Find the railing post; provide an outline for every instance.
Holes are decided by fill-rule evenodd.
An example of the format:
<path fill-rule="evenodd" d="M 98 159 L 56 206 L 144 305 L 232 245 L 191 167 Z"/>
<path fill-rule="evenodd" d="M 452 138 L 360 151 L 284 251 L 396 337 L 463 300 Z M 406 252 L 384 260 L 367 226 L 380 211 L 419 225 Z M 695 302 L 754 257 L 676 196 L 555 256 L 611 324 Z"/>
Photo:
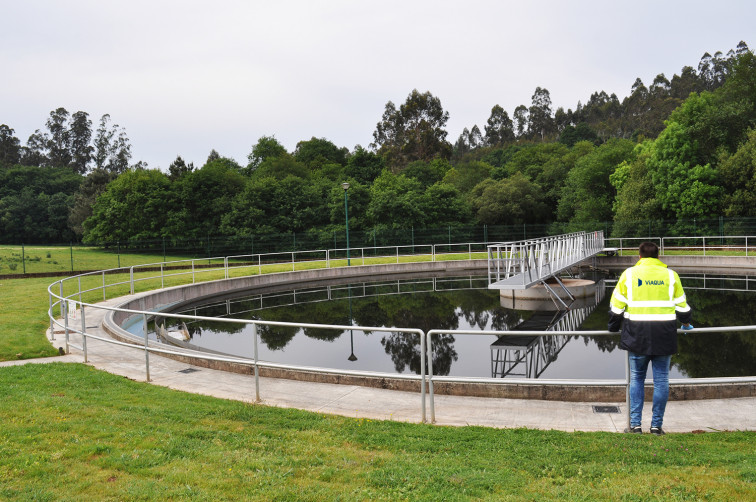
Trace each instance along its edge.
<path fill-rule="evenodd" d="M 49 304 L 49 311 L 50 331 L 51 341 L 54 341 L 55 339 L 54 325 L 53 318 L 54 317 L 53 310 L 53 304 L 52 295 L 51 291 L 48 290 Z"/>
<path fill-rule="evenodd" d="M 149 357 L 148 340 L 148 335 L 147 316 L 143 313 L 142 315 L 143 319 L 144 341 L 145 358 L 146 368 L 146 381 L 149 382 L 151 381 L 150 376 Z"/>
<path fill-rule="evenodd" d="M 88 363 L 87 339 L 86 332 L 85 309 L 84 303 L 80 304 L 81 318 L 82 347 L 84 355 L 84 363 Z"/>
<path fill-rule="evenodd" d="M 420 401 L 421 403 L 420 407 L 422 411 L 422 419 L 424 424 L 426 422 L 425 415 L 425 359 L 426 355 L 424 355 L 425 351 L 426 343 L 425 337 L 429 336 L 424 333 L 423 332 L 420 336 Z M 433 400 L 431 400 L 431 409 L 433 409 Z M 435 283 L 433 288 L 435 290 Z"/>
<path fill-rule="evenodd" d="M 225 275 L 225 279 L 229 279 L 229 261 L 227 256 L 225 257 L 224 258 L 224 263 Z"/>
<path fill-rule="evenodd" d="M 106 286 L 105 271 L 103 271 L 102 274 L 102 285 L 103 297 L 103 301 L 107 300 L 106 299 Z"/>
<path fill-rule="evenodd" d="M 703 237 L 703 256 L 706 256 L 706 237 Z"/>
<path fill-rule="evenodd" d="M 160 264 L 161 282 L 161 288 L 164 288 L 164 263 L 162 263 Z"/>
<path fill-rule="evenodd" d="M 330 259 L 330 250 L 328 249 L 326 249 L 326 268 L 331 268 Z"/>
<path fill-rule="evenodd" d="M 423 348 L 426 349 L 426 357 L 427 363 L 425 367 L 421 367 L 422 380 L 425 381 L 425 375 L 427 371 L 428 392 L 430 407 L 430 417 L 431 423 L 435 423 L 435 413 L 434 394 L 434 390 L 432 378 L 433 374 L 432 363 L 432 341 L 430 333 L 428 334 L 423 334 L 421 341 L 421 353 Z M 423 399 L 423 404 L 422 408 L 423 412 L 423 420 L 425 423 L 425 399 Z M 427 336 L 427 341 L 424 347 L 422 347 L 422 339 L 425 339 Z M 424 391 L 424 384 L 423 386 L 423 393 Z"/>
<path fill-rule="evenodd" d="M 254 350 L 254 362 L 255 384 L 255 402 L 260 402 L 259 377 L 258 354 L 258 342 L 257 323 L 252 323 L 253 328 Z"/>
<path fill-rule="evenodd" d="M 195 266 L 194 259 L 191 260 L 192 270 L 192 282 L 194 285 L 195 281 Z"/>
<path fill-rule="evenodd" d="M 130 294 L 133 295 L 134 293 L 134 266 L 130 267 Z"/>
<path fill-rule="evenodd" d="M 69 344 L 69 338 L 68 315 L 68 303 L 66 300 L 62 300 L 62 308 L 64 312 L 63 315 L 64 322 L 65 338 L 65 353 L 68 354 L 70 353 Z"/>
<path fill-rule="evenodd" d="M 295 271 L 295 252 L 292 252 L 292 271 Z"/>

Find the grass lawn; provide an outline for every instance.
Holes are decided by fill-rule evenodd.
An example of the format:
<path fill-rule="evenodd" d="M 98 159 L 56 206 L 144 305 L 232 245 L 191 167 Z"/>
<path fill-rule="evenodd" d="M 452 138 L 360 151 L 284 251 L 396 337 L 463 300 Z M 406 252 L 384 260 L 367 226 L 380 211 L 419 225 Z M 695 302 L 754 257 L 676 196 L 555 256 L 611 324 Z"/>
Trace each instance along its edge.
<path fill-rule="evenodd" d="M 136 382 L 79 365 L 57 364 L 0 368 L 0 414 L 4 421 L 0 433 L 0 499 L 71 500 L 523 500 L 550 499 L 577 500 L 753 500 L 756 495 L 756 434 L 743 432 L 704 434 L 671 434 L 661 437 L 598 433 L 567 433 L 518 429 L 500 430 L 477 427 L 452 428 L 340 417 L 254 405 L 189 394 Z"/>

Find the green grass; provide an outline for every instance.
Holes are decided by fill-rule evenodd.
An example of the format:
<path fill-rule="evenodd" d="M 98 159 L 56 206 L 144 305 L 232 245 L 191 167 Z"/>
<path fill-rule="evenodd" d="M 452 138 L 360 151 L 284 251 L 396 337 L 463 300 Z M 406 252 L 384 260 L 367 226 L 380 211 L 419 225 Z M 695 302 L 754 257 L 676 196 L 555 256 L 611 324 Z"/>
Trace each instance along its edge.
<path fill-rule="evenodd" d="M 669 434 L 661 438 L 607 433 L 571 433 L 524 430 L 499 430 L 476 427 L 453 428 L 339 417 L 235 402 L 179 392 L 118 377 L 81 365 L 50 364 L 0 368 L 0 417 L 0 499 L 21 500 L 455 500 L 753 500 L 756 495 L 755 433 L 740 432 L 705 434 Z"/>
<path fill-rule="evenodd" d="M 72 248 L 68 246 L 24 246 L 23 251 L 21 246 L 2 245 L 0 249 L 0 275 L 15 274 L 23 274 L 25 265 L 26 273 L 70 273 L 72 269 L 76 271 L 93 270 L 104 270 L 137 265 L 147 263 L 164 262 L 163 254 L 127 254 L 114 251 L 104 251 L 99 248 L 76 246 Z M 191 259 L 191 257 L 185 256 L 173 257 L 168 255 L 167 260 Z"/>

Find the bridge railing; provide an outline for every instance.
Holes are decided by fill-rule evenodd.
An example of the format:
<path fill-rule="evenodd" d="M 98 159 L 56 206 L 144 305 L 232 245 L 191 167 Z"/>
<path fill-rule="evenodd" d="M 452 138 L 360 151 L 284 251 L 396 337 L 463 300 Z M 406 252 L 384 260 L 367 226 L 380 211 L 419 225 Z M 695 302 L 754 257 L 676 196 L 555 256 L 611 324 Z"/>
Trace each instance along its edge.
<path fill-rule="evenodd" d="M 488 272 L 490 289 L 524 289 L 559 273 L 602 251 L 604 247 L 604 231 L 595 232 L 580 232 L 529 240 L 492 244 L 488 245 Z"/>

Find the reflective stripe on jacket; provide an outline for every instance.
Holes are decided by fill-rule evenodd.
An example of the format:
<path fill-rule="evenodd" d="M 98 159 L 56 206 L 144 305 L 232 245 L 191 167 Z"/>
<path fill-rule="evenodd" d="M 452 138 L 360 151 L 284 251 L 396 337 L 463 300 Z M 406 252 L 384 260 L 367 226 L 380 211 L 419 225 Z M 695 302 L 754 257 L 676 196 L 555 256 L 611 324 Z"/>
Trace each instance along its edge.
<path fill-rule="evenodd" d="M 625 270 L 618 281 L 610 301 L 610 331 L 618 331 L 622 323 L 621 348 L 638 354 L 653 355 L 670 355 L 677 352 L 677 322 L 689 323 L 691 312 L 678 274 L 656 258 L 641 258 L 636 265 Z"/>

